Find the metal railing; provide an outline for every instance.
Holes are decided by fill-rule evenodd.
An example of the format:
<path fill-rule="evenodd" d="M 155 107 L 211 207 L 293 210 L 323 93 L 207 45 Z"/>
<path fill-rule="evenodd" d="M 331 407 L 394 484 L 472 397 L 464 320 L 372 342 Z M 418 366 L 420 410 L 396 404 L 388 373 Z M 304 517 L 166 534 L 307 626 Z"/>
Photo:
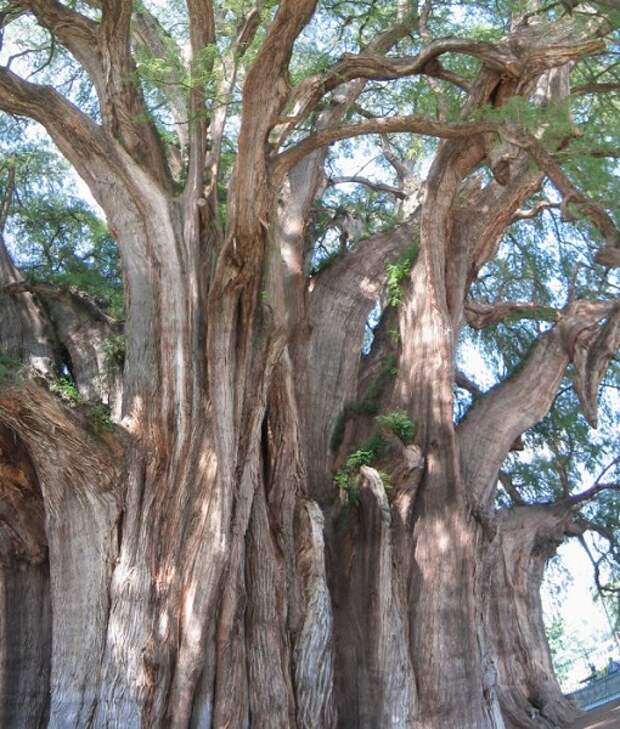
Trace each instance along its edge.
<path fill-rule="evenodd" d="M 620 698 L 620 672 L 619 672 L 597 678 L 593 678 L 586 686 L 573 692 L 569 695 L 577 704 L 581 709 L 586 710 L 591 709 L 606 703 L 614 699 Z"/>

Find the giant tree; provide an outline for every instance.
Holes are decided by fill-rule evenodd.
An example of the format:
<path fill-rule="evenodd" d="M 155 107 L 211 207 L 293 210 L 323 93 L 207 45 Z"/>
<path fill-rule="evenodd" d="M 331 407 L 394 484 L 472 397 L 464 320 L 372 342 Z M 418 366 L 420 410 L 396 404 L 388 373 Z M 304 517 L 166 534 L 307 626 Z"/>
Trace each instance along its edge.
<path fill-rule="evenodd" d="M 0 69 L 0 110 L 38 122 L 90 189 L 118 245 L 124 290 L 124 321 L 85 293 L 24 275 L 2 243 L 2 361 L 23 363 L 0 390 L 3 636 L 2 717 L 8 727 L 416 727 L 428 729 L 554 726 L 574 714 L 554 680 L 541 630 L 538 588 L 549 545 L 585 527 L 576 513 L 585 500 L 616 487 L 610 478 L 596 483 L 585 497 L 574 480 L 544 503 L 522 497 L 510 458 L 520 439 L 555 407 L 560 388 L 570 386 L 594 426 L 598 388 L 620 339 L 620 313 L 610 269 L 620 262 L 613 203 L 616 13 L 611 3 L 461 3 L 193 0 L 168 7 L 117 0 L 11 0 L 2 6 L 5 65 Z M 518 334 L 502 326 L 522 322 L 521 339 L 494 387 L 483 393 L 456 365 L 469 329 L 496 331 L 495 349 Z M 515 270 L 536 271 L 534 252 L 548 250 L 553 229 L 573 231 L 554 269 L 514 299 Z M 359 158 L 369 138 L 378 158 L 363 175 L 338 171 L 338 156 Z M 3 166 L 3 227 L 16 198 L 15 161 Z M 57 378 L 74 387 L 84 407 L 72 407 Z M 92 417 L 102 402 L 112 407 L 110 423 Z M 543 220 L 532 237 L 522 227 Z M 519 655 L 507 648 L 520 635 Z"/>

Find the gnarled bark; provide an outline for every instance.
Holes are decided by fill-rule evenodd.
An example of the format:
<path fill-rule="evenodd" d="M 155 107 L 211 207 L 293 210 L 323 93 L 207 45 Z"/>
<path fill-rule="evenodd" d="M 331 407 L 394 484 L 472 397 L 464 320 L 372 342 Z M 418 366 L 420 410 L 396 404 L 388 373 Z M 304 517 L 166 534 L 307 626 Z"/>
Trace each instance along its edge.
<path fill-rule="evenodd" d="M 449 122 L 410 116 L 342 123 L 367 80 L 425 74 L 459 84 L 470 95 L 463 116 L 514 95 L 531 96 L 544 76 L 561 80 L 570 62 L 602 48 L 599 38 L 584 39 L 564 22 L 551 34 L 534 25 L 497 44 L 427 38 L 418 57 L 401 59 L 381 56 L 419 20 L 414 7 L 358 57 L 346 56 L 324 75 L 289 89 L 289 63 L 294 44 L 315 11 L 316 0 L 280 1 L 245 74 L 236 165 L 229 184 L 226 232 L 215 212 L 226 109 L 206 118 L 204 87 L 191 86 L 187 107 L 193 123 L 180 140 L 189 147 L 186 186 L 178 192 L 137 86 L 130 46 L 131 2 L 103 2 L 100 23 L 58 3 L 19 2 L 63 43 L 91 76 L 101 102 L 100 127 L 56 92 L 0 68 L 1 108 L 39 120 L 92 189 L 120 246 L 126 292 L 126 352 L 120 424 L 105 433 L 92 428 L 87 410 L 67 408 L 40 384 L 28 381 L 0 389 L 0 441 L 18 440 L 17 453 L 0 457 L 2 505 L 13 523 L 0 531 L 4 598 L 9 605 L 26 593 L 34 595 L 27 612 L 0 625 L 4 633 L 34 637 L 31 654 L 6 641 L 20 696 L 35 698 L 21 711 L 3 682 L 1 710 L 8 726 L 120 729 L 238 727 L 500 729 L 530 700 L 554 722 L 565 707 L 544 685 L 549 657 L 527 650 L 517 682 L 497 623 L 499 607 L 484 600 L 488 583 L 516 599 L 510 618 L 518 629 L 540 573 L 536 535 L 530 544 L 527 585 L 498 570 L 511 550 L 507 515 L 493 537 L 491 509 L 498 469 L 516 438 L 545 414 L 570 357 L 583 330 L 610 314 L 610 305 L 574 303 L 538 343 L 520 374 L 479 399 L 459 428 L 452 422 L 455 349 L 469 287 L 483 264 L 495 254 L 502 232 L 543 180 L 528 164 L 531 154 L 560 187 L 566 184 L 535 141 L 494 120 Z M 406 165 L 397 166 L 404 223 L 363 240 L 325 271 L 308 277 L 307 220 L 323 182 L 324 146 L 338 139 L 376 132 L 419 132 L 443 137 L 420 197 Z M 360 506 L 346 509 L 336 499 L 329 442 L 337 417 L 360 390 L 363 327 L 387 280 L 385 262 L 413 243 L 420 246 L 396 314 L 398 375 L 380 399 L 417 422 L 414 443 L 394 443 L 386 466 L 396 482 L 393 495 L 374 468 L 360 470 Z M 68 294 L 24 288 L 9 295 L 10 322 L 0 334 L 23 362 L 48 351 L 47 325 L 67 350 L 79 390 L 91 398 L 93 372 L 101 373 L 103 340 L 114 325 Z M 207 0 L 190 0 L 190 72 L 197 72 L 199 55 L 216 40 L 214 6 Z M 262 22 L 258 7 L 243 17 L 220 88 L 227 97 L 235 85 L 238 60 Z M 437 58 L 448 51 L 472 55 L 483 64 L 472 85 L 442 68 Z M 317 110 L 315 132 L 279 151 L 303 119 Z M 612 336 L 606 328 L 593 359 L 599 377 Z M 484 163 L 495 175 L 482 189 L 472 175 Z M 609 229 L 609 220 L 583 198 L 580 207 Z M 157 41 L 143 18 L 137 34 L 150 45 Z M 546 101 L 565 86 L 544 82 Z M 34 687 L 33 672 L 38 670 L 50 695 Z M 3 262 L 6 283 L 23 285 Z M 316 107 L 326 92 L 334 92 L 332 106 Z"/>
<path fill-rule="evenodd" d="M 482 566 L 485 600 L 485 620 L 497 670 L 497 691 L 506 725 L 511 729 L 533 729 L 537 727 L 552 729 L 568 726 L 580 714 L 575 706 L 564 697 L 554 673 L 544 627 L 540 592 L 545 565 L 565 536 L 565 532 L 576 534 L 571 510 L 564 505 L 518 506 L 501 514 L 497 521 L 495 535 L 482 561 Z"/>
<path fill-rule="evenodd" d="M 25 729 L 29 727 L 46 727 L 49 714 L 50 668 L 52 648 L 52 617 L 50 597 L 50 570 L 45 524 L 45 514 L 40 484 L 23 443 L 14 432 L 2 425 L 0 429 L 0 487 L 2 495 L 0 509 L 0 598 L 2 606 L 0 614 L 0 636 L 2 671 L 0 675 L 0 722 L 4 726 Z"/>

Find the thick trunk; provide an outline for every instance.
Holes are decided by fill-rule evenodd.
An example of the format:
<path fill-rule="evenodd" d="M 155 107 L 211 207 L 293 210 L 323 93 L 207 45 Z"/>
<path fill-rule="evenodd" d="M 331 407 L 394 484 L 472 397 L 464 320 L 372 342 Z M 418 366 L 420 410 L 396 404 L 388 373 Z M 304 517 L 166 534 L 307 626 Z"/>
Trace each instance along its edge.
<path fill-rule="evenodd" d="M 213 404 L 206 397 L 205 373 L 190 367 L 205 338 L 195 331 L 197 299 L 169 302 L 175 293 L 162 285 L 144 288 L 142 295 L 162 297 L 147 313 L 168 305 L 177 313 L 164 324 L 141 322 L 138 336 L 131 318 L 139 313 L 130 300 L 128 367 L 134 366 L 136 338 L 149 326 L 161 333 L 144 356 L 157 358 L 146 392 L 158 392 L 158 401 L 142 400 L 136 379 L 127 393 L 123 449 L 113 445 L 118 434 L 97 435 L 44 391 L 20 384 L 3 396 L 2 415 L 8 437 L 18 436 L 29 459 L 37 463 L 38 523 L 19 505 L 26 521 L 39 524 L 42 555 L 17 576 L 10 562 L 3 570 L 4 601 L 11 606 L 27 591 L 29 609 L 2 626 L 5 635 L 33 636 L 25 642 L 5 641 L 14 682 L 2 685 L 5 726 L 98 727 L 248 727 L 469 729 L 502 728 L 497 695 L 511 718 L 504 681 L 503 645 L 487 637 L 493 611 L 482 614 L 479 563 L 482 530 L 465 501 L 449 392 L 451 339 L 447 307 L 434 304 L 423 281 L 434 263 L 426 252 L 413 270 L 413 297 L 400 316 L 413 319 L 419 360 L 396 386 L 396 396 L 413 401 L 420 431 L 415 469 L 396 468 L 396 489 L 389 499 L 375 470 L 363 469 L 359 505 L 336 517 L 337 507 L 326 508 L 327 520 L 306 494 L 331 489 L 327 440 L 336 414 L 351 394 L 335 395 L 340 379 L 329 369 L 343 358 L 342 347 L 309 331 L 313 358 L 297 349 L 295 367 L 281 341 L 282 292 L 275 255 L 263 279 L 267 304 L 257 294 L 250 320 L 258 333 L 250 352 L 235 338 L 218 343 L 235 370 L 247 368 L 243 387 L 210 391 L 234 394 L 216 436 L 213 431 Z M 340 316 L 351 319 L 360 342 L 364 317 L 375 291 L 351 286 Z M 319 382 L 321 371 L 332 394 L 325 407 L 312 413 L 313 398 L 305 396 L 303 417 L 298 406 L 304 382 Z M 323 460 L 309 466 L 304 422 L 313 418 L 313 444 L 322 443 Z M 378 243 L 373 252 L 383 270 L 382 256 L 405 244 L 398 238 Z M 231 450 L 227 481 L 222 478 L 214 443 Z M 326 311 L 328 286 L 309 311 Z M 33 697 L 18 713 L 13 692 Z M 182 266 L 172 261 L 166 280 L 181 276 Z M 360 361 L 350 339 L 349 366 Z M 326 573 L 325 542 L 334 549 Z M 497 686 L 492 668 L 494 655 L 500 677 Z"/>
<path fill-rule="evenodd" d="M 36 371 L 43 375 L 53 374 L 56 370 L 59 358 L 53 344 L 53 333 L 43 311 L 40 303 L 30 291 L 23 291 L 16 294 L 12 293 L 11 288 L 21 285 L 23 278 L 16 268 L 6 247 L 3 237 L 0 233 L 0 348 L 3 352 L 32 367 Z"/>
<path fill-rule="evenodd" d="M 546 561 L 553 555 L 565 532 L 571 530 L 571 512 L 565 508 L 546 506 L 516 507 L 500 515 L 497 521 L 497 530 L 482 560 L 485 618 L 498 674 L 498 694 L 507 727 L 511 729 L 533 729 L 537 727 L 556 729 L 569 725 L 580 714 L 575 706 L 564 697 L 554 674 L 544 627 L 540 591 Z"/>
<path fill-rule="evenodd" d="M 0 725 L 22 729 L 46 727 L 49 712 L 50 664 L 52 643 L 49 565 L 44 521 L 45 517 L 40 486 L 24 445 L 10 430 L 0 425 L 0 487 L 2 495 L 0 510 L 0 660 L 4 669 L 0 672 Z"/>
<path fill-rule="evenodd" d="M 22 480 L 2 472 L 3 500 L 27 526 L 16 542 L 1 531 L 3 598 L 9 607 L 28 593 L 28 610 L 0 624 L 12 685 L 2 672 L 2 710 L 8 729 L 39 724 L 65 729 L 331 729 L 358 726 L 364 729 L 503 729 L 500 700 L 509 721 L 529 701 L 553 721 L 564 705 L 545 683 L 549 667 L 540 654 L 517 677 L 498 626 L 500 606 L 483 601 L 488 582 L 507 595 L 508 581 L 496 568 L 506 563 L 509 539 L 490 541 L 474 500 L 492 489 L 498 466 L 514 436 L 504 427 L 497 449 L 460 457 L 478 418 L 502 411 L 496 400 L 482 400 L 459 435 L 453 423 L 454 352 L 469 280 L 489 257 L 513 211 L 539 183 L 523 160 L 505 162 L 481 139 L 442 142 L 430 173 L 419 218 L 376 236 L 309 281 L 304 272 L 303 226 L 322 173 L 310 163 L 307 186 L 293 175 L 289 181 L 295 204 L 276 198 L 269 139 L 286 111 L 289 52 L 316 5 L 312 0 L 282 0 L 246 78 L 236 168 L 229 189 L 227 234 L 221 241 L 200 217 L 204 149 L 200 123 L 194 128 L 188 185 L 183 195 L 173 196 L 152 144 L 143 164 L 131 105 L 116 136 L 87 128 L 76 110 L 49 126 L 63 152 L 73 159 L 105 210 L 121 251 L 126 289 L 126 359 L 121 426 L 110 433 L 94 433 L 85 413 L 69 412 L 42 387 L 19 383 L 0 392 L 2 438 L 20 440 Z M 419 239 L 420 251 L 397 316 L 400 333 L 398 378 L 380 400 L 407 412 L 418 426 L 414 444 L 399 444 L 387 466 L 396 481 L 390 499 L 378 471 L 362 468 L 359 507 L 342 508 L 332 485 L 330 442 L 336 420 L 357 393 L 363 328 L 385 282 L 385 260 Z M 88 398 L 89 371 L 101 370 L 100 341 L 85 341 L 80 329 L 81 314 L 51 300 L 47 309 L 74 364 L 76 382 Z M 40 355 L 42 325 L 29 293 L 20 293 L 20 309 L 11 309 L 10 349 L 24 360 Z M 488 155 L 499 181 L 487 185 L 504 218 L 478 206 L 484 193 L 472 197 L 474 227 L 458 212 L 463 180 Z M 474 85 L 471 107 L 514 92 L 516 84 L 485 68 Z M 536 567 L 510 618 L 518 628 L 539 576 Z M 557 355 L 548 395 L 568 360 L 558 336 L 545 339 Z M 131 67 L 121 57 L 126 76 L 110 78 L 112 92 L 123 95 Z M 540 416 L 535 409 L 510 427 L 528 427 Z M 354 82 L 342 103 L 345 110 L 364 84 Z M 2 448 L 1 467 L 16 466 Z M 29 707 L 16 710 L 14 689 Z M 127 3 L 119 30 L 128 33 Z M 112 46 L 115 23 L 103 26 Z M 502 193 L 512 173 L 520 183 Z M 23 635 L 29 649 L 7 639 Z M 117 128 L 121 120 L 106 114 L 106 123 Z M 512 398 L 522 399 L 519 377 Z"/>
<path fill-rule="evenodd" d="M 382 480 L 374 469 L 363 467 L 359 509 L 350 509 L 341 515 L 335 542 L 338 558 L 332 576 L 338 646 L 338 668 L 337 681 L 340 700 L 339 726 L 366 729 L 377 727 L 407 728 L 412 726 L 417 710 L 416 685 L 409 646 L 409 633 L 406 588 L 397 564 L 392 532 L 393 517 Z"/>

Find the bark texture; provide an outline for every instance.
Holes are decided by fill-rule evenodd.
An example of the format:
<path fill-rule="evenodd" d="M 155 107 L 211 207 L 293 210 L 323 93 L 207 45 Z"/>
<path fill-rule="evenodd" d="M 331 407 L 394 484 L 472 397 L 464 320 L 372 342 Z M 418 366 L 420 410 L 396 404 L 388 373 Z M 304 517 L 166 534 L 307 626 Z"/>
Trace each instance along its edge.
<path fill-rule="evenodd" d="M 493 513 L 499 468 L 518 437 L 547 413 L 569 361 L 579 366 L 580 394 L 592 419 L 597 386 L 618 340 L 616 303 L 572 301 L 535 345 L 520 371 L 477 400 L 461 424 L 454 424 L 455 350 L 465 320 L 484 326 L 513 310 L 490 311 L 467 299 L 481 266 L 495 256 L 503 232 L 548 176 L 564 194 L 576 194 L 537 139 L 510 125 L 470 119 L 480 109 L 518 95 L 542 105 L 565 99 L 571 63 L 603 48 L 597 33 L 587 37 L 568 20 L 552 25 L 523 23 L 497 44 L 427 38 L 424 19 L 412 4 L 399 2 L 394 24 L 357 55 L 346 55 L 334 67 L 291 88 L 289 62 L 296 42 L 317 8 L 315 0 L 282 0 L 266 23 L 261 2 L 243 17 L 223 59 L 209 60 L 218 18 L 209 0 L 190 0 L 187 72 L 209 74 L 221 63 L 218 91 L 226 101 L 242 82 L 237 159 L 228 183 L 225 225 L 218 209 L 226 102 L 208 115 L 205 87 L 167 94 L 182 150 L 164 151 L 139 90 L 131 43 L 156 51 L 168 42 L 154 17 L 123 0 L 88 3 L 102 12 L 96 21 L 62 3 L 27 0 L 13 3 L 54 34 L 89 74 L 100 103 L 99 125 L 55 91 L 0 68 L 0 109 L 39 121 L 91 189 L 119 243 L 126 295 L 125 362 L 110 368 L 105 343 L 122 328 L 77 292 L 27 285 L 0 244 L 0 345 L 26 366 L 0 388 L 0 548 L 2 667 L 0 674 L 0 721 L 3 726 L 66 729 L 486 729 L 560 727 L 573 715 L 553 677 L 544 638 L 538 590 L 549 545 L 569 527 L 553 508 Z M 423 187 L 384 138 L 385 157 L 397 173 L 398 225 L 354 241 L 342 215 L 343 253 L 331 266 L 310 276 L 312 208 L 325 186 L 326 146 L 339 139 L 386 132 L 426 134 L 442 138 Z M 423 74 L 458 86 L 468 97 L 460 122 L 409 116 L 347 122 L 367 83 Z M 366 464 L 354 474 L 354 499 L 344 504 L 332 482 L 351 451 L 376 430 L 375 412 L 352 407 L 373 384 L 373 406 L 405 412 L 417 426 L 411 443 L 385 432 L 384 474 Z M 389 264 L 413 249 L 399 308 L 386 307 L 371 355 L 361 356 L 369 311 L 383 298 Z M 70 369 L 85 406 L 70 408 L 47 388 L 63 368 Z M 439 58 L 448 51 L 475 57 L 481 65 L 472 83 L 443 68 Z M 415 59 L 385 55 L 415 28 L 425 43 Z M 582 195 L 580 207 L 610 239 L 610 222 L 605 212 Z M 98 430 L 87 405 L 103 401 L 111 406 L 114 426 Z M 260 39 L 246 67 L 240 61 L 256 35 Z M 300 139 L 304 122 L 313 124 L 312 133 Z M 345 430 L 334 444 L 338 421 Z"/>
<path fill-rule="evenodd" d="M 553 555 L 566 534 L 575 534 L 577 529 L 572 522 L 572 512 L 565 507 L 541 506 L 515 507 L 500 517 L 497 523 L 497 532 L 484 561 L 486 600 L 486 617 L 498 674 L 498 695 L 507 727 L 521 728 L 569 726 L 579 714 L 575 706 L 563 696 L 552 668 L 542 616 L 540 590 L 546 561 Z"/>

